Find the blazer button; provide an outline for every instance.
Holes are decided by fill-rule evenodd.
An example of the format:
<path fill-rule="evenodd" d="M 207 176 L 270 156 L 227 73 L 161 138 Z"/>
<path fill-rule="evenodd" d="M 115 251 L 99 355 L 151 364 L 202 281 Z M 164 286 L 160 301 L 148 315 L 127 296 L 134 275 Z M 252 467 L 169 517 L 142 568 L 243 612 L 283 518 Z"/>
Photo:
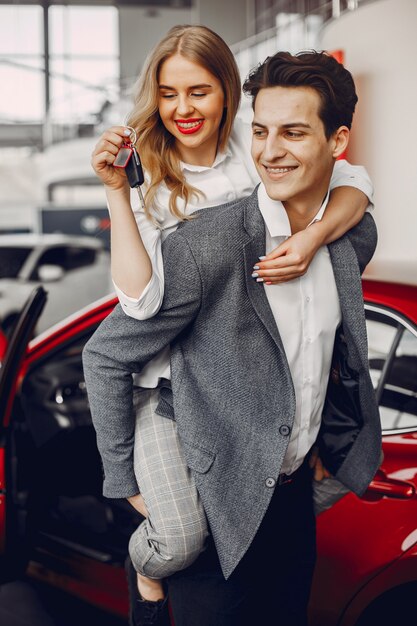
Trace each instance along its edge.
<path fill-rule="evenodd" d="M 265 481 L 265 483 L 266 487 L 270 488 L 275 487 L 276 483 L 276 480 L 273 478 L 272 477 L 268 477 Z"/>
<path fill-rule="evenodd" d="M 287 436 L 290 434 L 291 430 L 289 426 L 287 425 L 281 425 L 279 429 L 279 433 L 283 436 Z"/>

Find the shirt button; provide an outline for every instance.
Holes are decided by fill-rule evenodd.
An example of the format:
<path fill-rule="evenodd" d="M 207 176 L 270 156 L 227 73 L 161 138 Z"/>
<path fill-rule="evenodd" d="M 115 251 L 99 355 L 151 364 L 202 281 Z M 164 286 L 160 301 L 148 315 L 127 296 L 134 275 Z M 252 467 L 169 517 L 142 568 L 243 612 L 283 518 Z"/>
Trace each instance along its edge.
<path fill-rule="evenodd" d="M 235 199 L 235 194 L 232 192 L 228 192 L 230 193 L 227 193 L 226 197 L 228 201 L 231 201 Z"/>
<path fill-rule="evenodd" d="M 307 296 L 306 299 L 307 302 L 310 302 L 311 300 L 310 296 Z"/>
<path fill-rule="evenodd" d="M 290 433 L 291 428 L 287 425 L 281 425 L 279 429 L 279 433 L 284 436 L 288 436 Z"/>
<path fill-rule="evenodd" d="M 274 478 L 270 477 L 268 477 L 265 481 L 265 483 L 266 487 L 271 488 L 272 488 L 276 485 L 276 481 Z"/>

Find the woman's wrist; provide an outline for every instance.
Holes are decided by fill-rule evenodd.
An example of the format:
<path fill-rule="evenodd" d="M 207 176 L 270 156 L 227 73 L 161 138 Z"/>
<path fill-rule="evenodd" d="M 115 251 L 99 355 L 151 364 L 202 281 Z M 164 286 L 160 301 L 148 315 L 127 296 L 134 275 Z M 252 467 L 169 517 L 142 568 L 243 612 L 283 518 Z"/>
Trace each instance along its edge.
<path fill-rule="evenodd" d="M 104 185 L 106 196 L 109 200 L 112 198 L 120 199 L 122 198 L 130 200 L 130 188 L 126 183 L 122 186 L 117 188 L 111 187 L 107 185 Z"/>
<path fill-rule="evenodd" d="M 315 222 L 314 222 L 307 227 L 306 231 L 313 240 L 315 244 L 317 249 L 326 244 L 328 240 L 327 241 L 328 234 L 326 229 L 323 225 L 320 220 Z"/>

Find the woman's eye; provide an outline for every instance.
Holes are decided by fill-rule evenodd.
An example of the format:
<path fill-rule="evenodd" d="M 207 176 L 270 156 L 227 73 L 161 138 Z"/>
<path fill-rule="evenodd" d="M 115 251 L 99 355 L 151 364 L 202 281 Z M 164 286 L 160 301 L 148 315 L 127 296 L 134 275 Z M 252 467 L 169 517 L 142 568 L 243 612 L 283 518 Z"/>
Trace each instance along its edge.
<path fill-rule="evenodd" d="M 191 94 L 193 97 L 197 97 L 200 98 L 205 96 L 207 94 L 203 93 L 196 92 Z"/>
<path fill-rule="evenodd" d="M 167 99 L 173 99 L 175 96 L 175 94 L 165 93 L 161 93 L 163 94 L 160 94 L 162 98 Z"/>

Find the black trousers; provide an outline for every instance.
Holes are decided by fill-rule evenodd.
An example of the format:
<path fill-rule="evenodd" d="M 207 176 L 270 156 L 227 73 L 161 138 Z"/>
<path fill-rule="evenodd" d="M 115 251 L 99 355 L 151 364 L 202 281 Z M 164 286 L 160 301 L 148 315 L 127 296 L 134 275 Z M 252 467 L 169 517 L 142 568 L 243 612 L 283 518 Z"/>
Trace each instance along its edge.
<path fill-rule="evenodd" d="M 193 565 L 168 579 L 170 601 L 176 626 L 307 626 L 307 608 L 316 556 L 316 534 L 311 485 L 311 472 L 305 463 L 294 482 L 276 487 L 269 507 L 256 536 L 248 551 L 229 579 L 225 580 L 212 542 Z"/>

